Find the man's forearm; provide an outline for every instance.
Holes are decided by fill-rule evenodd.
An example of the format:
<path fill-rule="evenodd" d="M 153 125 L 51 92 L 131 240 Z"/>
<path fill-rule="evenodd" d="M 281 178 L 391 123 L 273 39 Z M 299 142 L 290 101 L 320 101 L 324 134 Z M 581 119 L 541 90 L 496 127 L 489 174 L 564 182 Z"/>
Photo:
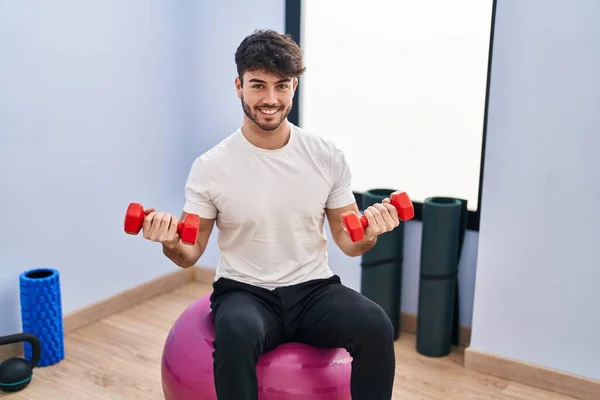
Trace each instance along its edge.
<path fill-rule="evenodd" d="M 199 259 L 203 252 L 200 248 L 198 244 L 192 245 L 194 246 L 184 244 L 180 241 L 175 247 L 171 248 L 163 245 L 163 254 L 167 257 L 177 265 L 182 268 L 187 268 L 193 266 Z"/>
<path fill-rule="evenodd" d="M 375 245 L 377 241 L 377 237 L 370 239 L 364 239 L 358 242 L 354 242 L 343 232 L 340 233 L 341 236 L 339 240 L 341 250 L 347 255 L 351 257 L 359 256 L 363 254 L 372 249 Z"/>

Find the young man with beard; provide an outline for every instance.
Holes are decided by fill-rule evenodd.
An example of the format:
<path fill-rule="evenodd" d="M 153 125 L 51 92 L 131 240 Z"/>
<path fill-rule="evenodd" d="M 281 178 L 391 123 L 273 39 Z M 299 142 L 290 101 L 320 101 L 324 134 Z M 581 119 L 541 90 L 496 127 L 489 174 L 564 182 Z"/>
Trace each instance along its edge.
<path fill-rule="evenodd" d="M 193 246 L 182 244 L 176 230 L 179 219 L 170 214 L 150 212 L 142 228 L 147 239 L 162 243 L 164 254 L 183 269 L 194 265 L 204 252 L 215 222 L 219 230 L 218 243 L 221 254 L 211 299 L 215 322 L 214 380 L 219 400 L 256 400 L 258 396 L 256 366 L 260 355 L 287 341 L 301 342 L 324 348 L 345 348 L 352 356 L 351 392 L 353 400 L 391 400 L 395 370 L 393 327 L 382 308 L 359 293 L 344 286 L 328 265 L 327 244 L 323 223 L 327 218 L 335 244 L 349 257 L 359 256 L 373 247 L 381 233 L 390 231 L 399 225 L 398 213 L 388 199 L 365 210 L 369 225 L 362 240 L 354 243 L 342 226 L 341 214 L 346 211 L 359 212 L 351 187 L 351 172 L 342 152 L 332 143 L 289 122 L 287 116 L 291 110 L 299 76 L 305 71 L 301 50 L 290 37 L 270 30 L 259 30 L 246 37 L 236 51 L 237 76 L 234 84 L 245 115 L 241 127 L 193 162 L 185 189 L 184 213 L 199 214 L 201 221 L 197 243 Z"/>

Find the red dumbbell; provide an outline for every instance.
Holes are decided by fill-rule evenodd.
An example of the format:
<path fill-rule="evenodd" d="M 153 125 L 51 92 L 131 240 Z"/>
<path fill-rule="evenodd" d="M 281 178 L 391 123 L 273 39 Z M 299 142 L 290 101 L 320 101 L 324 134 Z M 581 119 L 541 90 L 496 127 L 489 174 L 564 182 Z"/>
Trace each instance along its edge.
<path fill-rule="evenodd" d="M 342 214 L 341 218 L 353 242 L 357 242 L 363 239 L 364 235 L 364 231 L 368 226 L 368 219 L 363 215 L 359 217 L 354 211 L 349 211 Z M 407 194 L 404 192 L 397 191 L 390 195 L 390 203 L 398 210 L 399 220 L 404 221 L 411 220 L 414 216 L 414 208 L 412 202 Z"/>
<path fill-rule="evenodd" d="M 124 222 L 124 229 L 126 233 L 136 235 L 141 231 L 146 214 L 142 205 L 137 203 L 130 203 L 127 210 Z M 192 214 L 187 214 L 184 219 L 178 223 L 177 230 L 182 242 L 191 245 L 195 244 L 197 239 L 199 229 L 200 219 L 198 215 Z"/>

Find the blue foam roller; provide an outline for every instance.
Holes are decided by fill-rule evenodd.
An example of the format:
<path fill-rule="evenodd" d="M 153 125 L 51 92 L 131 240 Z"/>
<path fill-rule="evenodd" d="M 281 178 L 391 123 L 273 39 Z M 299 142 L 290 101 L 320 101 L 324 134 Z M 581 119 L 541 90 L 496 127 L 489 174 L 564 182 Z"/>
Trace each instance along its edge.
<path fill-rule="evenodd" d="M 64 359 L 64 339 L 60 276 L 59 271 L 52 269 L 40 268 L 23 272 L 20 276 L 20 292 L 22 327 L 23 332 L 35 335 L 39 340 L 41 348 L 41 356 L 37 367 L 53 365 Z M 31 360 L 32 350 L 30 343 L 24 343 L 24 353 L 26 358 Z"/>

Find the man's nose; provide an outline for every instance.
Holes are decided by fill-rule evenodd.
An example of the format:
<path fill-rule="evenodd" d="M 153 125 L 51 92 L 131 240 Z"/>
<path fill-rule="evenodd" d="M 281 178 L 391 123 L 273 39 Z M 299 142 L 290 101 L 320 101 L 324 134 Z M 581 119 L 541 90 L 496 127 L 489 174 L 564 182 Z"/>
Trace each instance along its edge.
<path fill-rule="evenodd" d="M 277 104 L 277 96 L 276 92 L 274 88 L 268 88 L 266 92 L 263 101 L 266 104 L 273 105 Z"/>

